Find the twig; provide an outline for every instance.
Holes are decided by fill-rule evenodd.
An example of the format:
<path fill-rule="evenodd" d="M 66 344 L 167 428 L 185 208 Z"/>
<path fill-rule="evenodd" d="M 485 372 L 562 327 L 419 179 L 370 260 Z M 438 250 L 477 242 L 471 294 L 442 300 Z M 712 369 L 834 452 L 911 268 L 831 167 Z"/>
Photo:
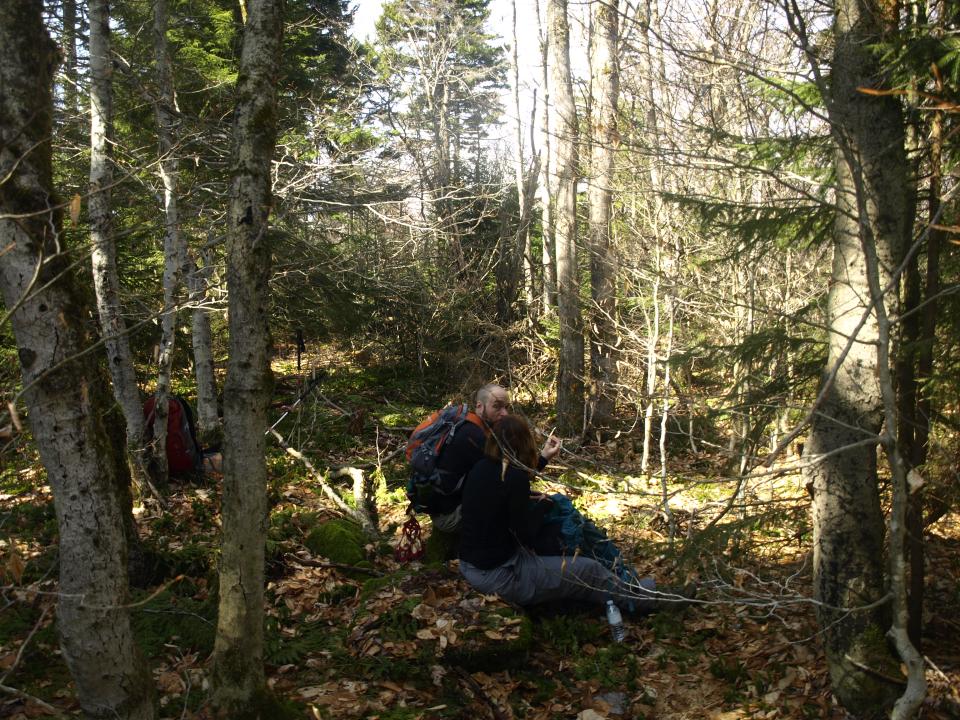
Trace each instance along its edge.
<path fill-rule="evenodd" d="M 907 686 L 907 680 L 903 678 L 896 678 L 888 675 L 878 670 L 860 662 L 851 657 L 849 654 L 845 654 L 843 659 L 857 668 L 865 672 L 889 683 L 903 686 Z"/>
<path fill-rule="evenodd" d="M 365 573 L 377 577 L 383 577 L 384 573 L 375 569 L 356 566 L 343 563 L 331 562 L 325 562 L 301 557 L 288 553 L 284 557 L 303 566 L 312 567 L 340 569 Z"/>
<path fill-rule="evenodd" d="M 23 691 L 15 688 L 0 684 L 0 691 L 18 697 L 23 700 L 33 702 L 51 714 L 58 717 L 64 717 L 63 713 L 58 709 L 42 700 Z"/>
<path fill-rule="evenodd" d="M 923 657 L 926 662 L 934 671 L 940 678 L 948 683 L 952 683 L 951 682 L 950 678 L 934 663 L 930 660 L 928 656 L 924 655 Z"/>
<path fill-rule="evenodd" d="M 28 635 L 19 648 L 17 655 L 13 663 L 0 679 L 0 685 L 4 684 L 9 676 L 14 673 L 22 658 L 30 642 L 42 624 L 51 606 L 47 606 L 43 611 L 41 615 Z"/>

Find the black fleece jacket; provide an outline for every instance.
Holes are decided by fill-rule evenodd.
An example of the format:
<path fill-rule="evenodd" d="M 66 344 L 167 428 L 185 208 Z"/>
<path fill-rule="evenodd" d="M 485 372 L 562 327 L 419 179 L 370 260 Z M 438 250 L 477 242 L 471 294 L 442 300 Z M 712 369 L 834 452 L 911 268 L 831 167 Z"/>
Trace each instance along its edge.
<path fill-rule="evenodd" d="M 502 565 L 514 555 L 520 545 L 532 546 L 542 516 L 530 510 L 530 472 L 510 464 L 504 473 L 501 462 L 483 456 L 468 474 L 463 490 L 461 532 L 459 558 L 479 568 L 487 570 Z M 541 457 L 537 466 L 542 469 L 547 462 Z"/>

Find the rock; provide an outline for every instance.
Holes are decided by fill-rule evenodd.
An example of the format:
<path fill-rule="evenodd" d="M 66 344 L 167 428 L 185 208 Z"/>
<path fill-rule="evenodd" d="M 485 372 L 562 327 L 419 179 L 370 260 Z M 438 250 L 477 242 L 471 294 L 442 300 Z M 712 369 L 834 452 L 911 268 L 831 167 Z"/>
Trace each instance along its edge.
<path fill-rule="evenodd" d="M 342 519 L 332 519 L 322 524 L 310 532 L 304 542 L 307 547 L 314 555 L 326 558 L 332 562 L 350 565 L 357 565 L 366 560 L 365 548 L 366 538 L 361 528 L 355 523 Z"/>

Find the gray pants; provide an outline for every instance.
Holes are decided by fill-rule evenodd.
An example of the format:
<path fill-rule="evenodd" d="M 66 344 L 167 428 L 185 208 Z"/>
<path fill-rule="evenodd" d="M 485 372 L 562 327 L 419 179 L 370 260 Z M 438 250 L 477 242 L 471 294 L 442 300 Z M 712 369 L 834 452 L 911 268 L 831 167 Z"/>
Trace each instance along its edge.
<path fill-rule="evenodd" d="M 586 601 L 601 605 L 610 599 L 622 605 L 620 598 L 631 598 L 635 610 L 646 611 L 655 609 L 655 600 L 644 591 L 654 591 L 655 585 L 653 578 L 643 578 L 637 586 L 627 586 L 599 562 L 586 557 L 539 556 L 522 547 L 512 558 L 502 565 L 489 570 L 480 569 L 461 559 L 459 565 L 461 573 L 471 586 L 486 594 L 496 594 L 509 602 L 522 606 L 563 599 Z"/>

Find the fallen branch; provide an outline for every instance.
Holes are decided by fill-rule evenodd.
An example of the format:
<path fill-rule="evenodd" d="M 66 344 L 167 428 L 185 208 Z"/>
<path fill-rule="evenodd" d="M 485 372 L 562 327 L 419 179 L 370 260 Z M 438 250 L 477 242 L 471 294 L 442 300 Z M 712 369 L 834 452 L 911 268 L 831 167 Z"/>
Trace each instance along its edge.
<path fill-rule="evenodd" d="M 358 522 L 370 537 L 377 537 L 377 530 L 371 526 L 370 521 L 366 518 L 364 513 L 357 511 L 346 503 L 343 499 L 325 480 L 323 474 L 318 471 L 309 459 L 296 449 L 292 448 L 276 430 L 272 428 L 267 431 L 272 434 L 279 444 L 288 454 L 302 462 L 306 467 L 312 479 L 317 482 L 325 495 L 348 517 Z"/>
<path fill-rule="evenodd" d="M 321 561 L 300 557 L 296 555 L 288 553 L 285 558 L 306 567 L 314 567 L 339 569 L 358 572 L 368 574 L 377 577 L 383 577 L 384 573 L 375 569 L 362 567 L 341 563 L 326 561 Z"/>
<path fill-rule="evenodd" d="M 64 717 L 62 712 L 53 706 L 38 698 L 18 689 L 0 684 L 0 692 L 15 696 L 23 700 L 31 702 L 36 704 L 52 715 L 60 717 Z"/>

